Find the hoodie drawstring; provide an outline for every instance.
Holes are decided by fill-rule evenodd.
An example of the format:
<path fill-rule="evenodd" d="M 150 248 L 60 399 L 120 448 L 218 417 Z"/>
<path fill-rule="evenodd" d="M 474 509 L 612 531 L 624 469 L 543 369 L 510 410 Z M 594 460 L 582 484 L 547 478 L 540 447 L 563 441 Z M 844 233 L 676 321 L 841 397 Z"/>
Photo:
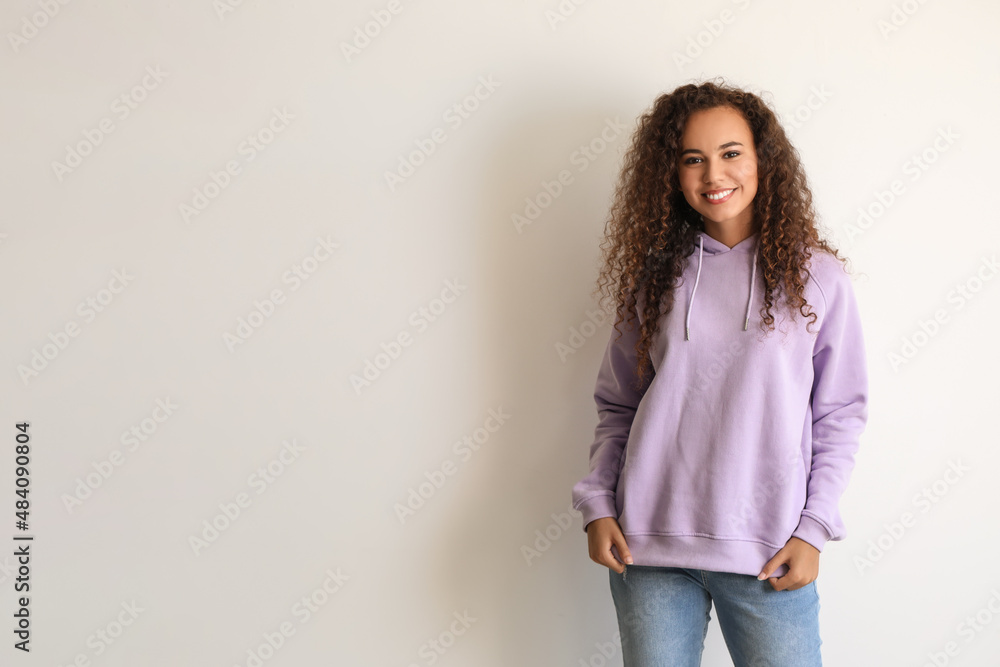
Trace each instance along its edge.
<path fill-rule="evenodd" d="M 746 316 L 744 328 L 745 332 L 748 328 L 752 299 L 754 291 L 756 270 L 757 266 L 756 258 L 757 254 L 757 250 L 755 246 L 753 257 L 753 268 L 748 299 Z"/>
<path fill-rule="evenodd" d="M 694 285 L 692 289 L 691 296 L 688 305 L 685 327 L 685 340 L 690 340 L 690 322 L 691 312 L 702 266 L 703 246 L 703 237 L 699 235 L 699 251 L 698 268 Z M 753 257 L 753 267 L 749 292 L 744 326 L 743 331 L 748 330 L 749 321 L 755 284 L 757 247 L 755 246 Z"/>
<path fill-rule="evenodd" d="M 700 275 L 702 264 L 703 236 L 702 238 L 699 234 L 699 255 L 698 268 L 694 285 L 689 302 L 685 326 L 685 340 L 690 340 L 689 334 L 691 310 L 693 303 L 695 293 Z"/>

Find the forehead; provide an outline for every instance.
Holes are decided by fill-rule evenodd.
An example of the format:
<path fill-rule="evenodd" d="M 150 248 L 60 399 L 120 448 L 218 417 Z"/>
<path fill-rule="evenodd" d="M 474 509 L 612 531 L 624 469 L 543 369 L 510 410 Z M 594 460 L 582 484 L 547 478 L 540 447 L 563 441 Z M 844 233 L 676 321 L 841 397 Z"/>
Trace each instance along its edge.
<path fill-rule="evenodd" d="M 710 109 L 699 110 L 691 114 L 686 122 L 682 136 L 682 141 L 685 145 L 707 143 L 713 148 L 722 143 L 733 140 L 746 142 L 752 139 L 752 133 L 748 124 L 740 112 L 729 107 L 718 107 Z"/>

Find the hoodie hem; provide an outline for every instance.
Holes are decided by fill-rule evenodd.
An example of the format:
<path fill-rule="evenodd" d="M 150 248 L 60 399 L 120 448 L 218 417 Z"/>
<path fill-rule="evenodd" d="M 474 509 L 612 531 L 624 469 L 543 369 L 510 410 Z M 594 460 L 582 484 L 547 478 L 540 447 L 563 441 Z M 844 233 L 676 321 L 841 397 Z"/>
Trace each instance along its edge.
<path fill-rule="evenodd" d="M 757 541 L 732 539 L 723 539 L 689 535 L 638 534 L 625 532 L 624 536 L 633 560 L 633 565 L 644 566 L 677 567 L 758 576 L 766 564 L 782 547 Z M 788 572 L 787 564 L 783 564 L 772 573 L 771 577 L 779 577 Z M 622 562 L 616 547 L 612 546 L 613 554 Z"/>

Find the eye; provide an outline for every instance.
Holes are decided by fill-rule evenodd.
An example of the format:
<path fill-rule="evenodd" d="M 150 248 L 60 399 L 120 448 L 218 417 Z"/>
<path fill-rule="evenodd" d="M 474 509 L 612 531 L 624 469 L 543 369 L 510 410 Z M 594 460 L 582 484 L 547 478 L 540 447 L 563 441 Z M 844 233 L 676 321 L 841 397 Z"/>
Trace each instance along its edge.
<path fill-rule="evenodd" d="M 692 157 L 691 157 L 684 160 L 684 164 L 694 164 L 693 160 L 700 160 L 700 158 Z"/>
<path fill-rule="evenodd" d="M 723 155 L 727 155 L 732 154 L 737 156 L 741 154 L 739 152 L 734 150 L 735 151 L 728 151 Z"/>

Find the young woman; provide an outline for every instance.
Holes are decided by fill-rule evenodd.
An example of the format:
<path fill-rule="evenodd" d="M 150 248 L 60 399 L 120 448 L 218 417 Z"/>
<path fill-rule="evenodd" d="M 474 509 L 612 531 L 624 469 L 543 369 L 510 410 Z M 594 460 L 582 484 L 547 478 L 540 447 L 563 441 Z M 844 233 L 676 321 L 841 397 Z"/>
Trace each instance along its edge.
<path fill-rule="evenodd" d="M 615 325 L 598 374 L 594 396 L 600 418 L 590 450 L 590 473 L 573 487 L 573 506 L 582 513 L 591 559 L 608 567 L 626 667 L 699 665 L 713 602 L 734 665 L 821 666 L 817 577 L 824 543 L 846 537 L 838 508 L 869 413 L 866 359 L 858 307 L 842 257 L 819 236 L 810 190 L 798 156 L 772 110 L 757 95 L 720 83 L 687 84 L 659 97 L 641 118 L 626 159 L 609 218 L 597 291 L 614 298 Z"/>

